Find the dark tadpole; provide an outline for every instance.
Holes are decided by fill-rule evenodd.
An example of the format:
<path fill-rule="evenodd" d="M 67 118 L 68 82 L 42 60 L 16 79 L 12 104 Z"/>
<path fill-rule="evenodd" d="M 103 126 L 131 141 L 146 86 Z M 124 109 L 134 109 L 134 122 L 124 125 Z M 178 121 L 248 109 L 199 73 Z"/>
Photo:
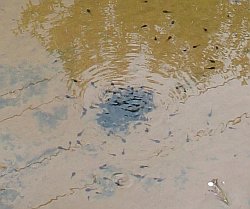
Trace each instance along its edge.
<path fill-rule="evenodd" d="M 201 45 L 199 43 L 198 45 L 194 45 L 193 48 L 196 48 Z"/>
<path fill-rule="evenodd" d="M 211 117 L 212 115 L 212 108 L 211 111 L 208 113 L 208 117 Z"/>
<path fill-rule="evenodd" d="M 171 38 L 172 40 L 172 36 L 168 36 L 167 40 L 168 42 Z"/>
<path fill-rule="evenodd" d="M 72 172 L 71 177 L 72 179 L 76 174 L 76 172 Z"/>
<path fill-rule="evenodd" d="M 173 19 L 171 22 L 172 25 L 176 23 L 175 22 Z"/>
<path fill-rule="evenodd" d="M 91 14 L 91 10 L 89 9 L 85 10 L 90 14 Z"/>
<path fill-rule="evenodd" d="M 143 28 L 147 27 L 146 23 L 145 25 L 142 25 L 141 28 Z"/>
<path fill-rule="evenodd" d="M 126 139 L 122 138 L 121 137 L 121 141 L 124 143 L 126 143 Z"/>
<path fill-rule="evenodd" d="M 92 81 L 90 82 L 91 86 L 94 86 L 92 87 L 96 88 L 98 87 L 94 84 L 96 83 Z"/>
<path fill-rule="evenodd" d="M 206 33 L 208 31 L 207 28 L 203 28 L 203 29 Z"/>
<path fill-rule="evenodd" d="M 140 168 L 148 168 L 150 166 L 144 165 L 140 165 Z"/>
<path fill-rule="evenodd" d="M 213 66 L 212 67 L 208 67 L 205 69 L 215 69 L 215 67 Z"/>
<path fill-rule="evenodd" d="M 56 147 L 60 150 L 69 150 L 69 148 L 65 148 L 61 146 Z"/>
<path fill-rule="evenodd" d="M 82 145 L 80 141 L 81 140 L 76 140 L 76 143 L 80 145 Z"/>
<path fill-rule="evenodd" d="M 83 129 L 81 132 L 77 133 L 77 137 L 83 136 L 82 135 L 84 131 Z"/>
<path fill-rule="evenodd" d="M 103 164 L 102 166 L 99 166 L 99 169 L 103 170 L 101 169 L 107 169 L 107 164 Z"/>
<path fill-rule="evenodd" d="M 208 60 L 212 63 L 215 63 L 215 60 L 210 59 Z"/>
<path fill-rule="evenodd" d="M 65 95 L 65 98 L 72 99 L 76 98 L 74 97 L 69 95 Z"/>
<path fill-rule="evenodd" d="M 81 118 L 86 115 L 87 111 L 87 109 L 83 107 L 82 109 Z"/>
<path fill-rule="evenodd" d="M 152 141 L 156 143 L 160 143 L 160 140 L 156 139 L 149 139 Z"/>
<path fill-rule="evenodd" d="M 157 38 L 156 35 L 154 39 L 156 42 Z"/>
<path fill-rule="evenodd" d="M 170 13 L 172 12 L 168 10 L 164 10 L 161 12 L 166 13 Z"/>
<path fill-rule="evenodd" d="M 153 178 L 155 181 L 160 182 L 164 181 L 166 179 L 162 178 L 158 178 L 157 177 Z"/>
<path fill-rule="evenodd" d="M 132 174 L 133 176 L 139 179 L 142 179 L 146 176 L 144 175 L 136 174 Z"/>
<path fill-rule="evenodd" d="M 85 191 L 88 192 L 95 190 L 97 189 L 93 188 L 86 188 Z"/>

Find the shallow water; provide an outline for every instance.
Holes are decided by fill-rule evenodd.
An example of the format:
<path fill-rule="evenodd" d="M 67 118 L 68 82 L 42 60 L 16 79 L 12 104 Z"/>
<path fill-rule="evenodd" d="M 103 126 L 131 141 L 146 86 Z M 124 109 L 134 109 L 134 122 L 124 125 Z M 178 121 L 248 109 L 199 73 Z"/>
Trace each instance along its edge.
<path fill-rule="evenodd" d="M 0 208 L 7 209 L 41 208 L 48 209 L 89 208 L 110 208 L 179 209 L 250 208 L 250 181 L 248 176 L 250 155 L 249 136 L 250 93 L 249 80 L 250 76 L 249 27 L 249 1 L 196 1 L 192 0 L 180 1 L 149 0 L 145 1 L 127 1 L 113 0 L 93 1 L 47 0 L 39 1 L 15 0 L 11 1 L 3 0 L 0 3 L 0 49 Z M 227 198 L 230 205 L 225 204 L 206 184 L 216 177 Z"/>

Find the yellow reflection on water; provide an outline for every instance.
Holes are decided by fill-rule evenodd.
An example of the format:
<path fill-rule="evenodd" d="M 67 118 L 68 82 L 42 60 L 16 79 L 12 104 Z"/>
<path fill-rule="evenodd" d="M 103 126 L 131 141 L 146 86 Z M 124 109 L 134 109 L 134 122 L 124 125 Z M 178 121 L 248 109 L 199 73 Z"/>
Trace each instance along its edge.
<path fill-rule="evenodd" d="M 179 77 L 185 71 L 194 82 L 205 82 L 214 75 L 221 74 L 222 77 L 229 77 L 233 74 L 247 83 L 249 71 L 247 54 L 249 50 L 248 16 L 247 1 L 243 1 L 241 5 L 234 5 L 225 0 L 198 1 L 194 0 L 177 0 L 166 1 L 162 0 L 140 1 L 129 0 L 125 1 L 120 0 L 82 1 L 43 0 L 38 3 L 30 1 L 24 6 L 18 26 L 18 34 L 28 31 L 41 42 L 44 47 L 51 53 L 57 55 L 63 63 L 65 69 L 70 77 L 81 77 L 85 71 L 92 72 L 91 76 L 84 75 L 85 83 L 94 76 L 107 78 L 109 80 L 115 79 L 119 80 L 122 76 L 133 76 L 138 73 L 147 77 L 144 72 L 157 74 L 163 77 Z"/>

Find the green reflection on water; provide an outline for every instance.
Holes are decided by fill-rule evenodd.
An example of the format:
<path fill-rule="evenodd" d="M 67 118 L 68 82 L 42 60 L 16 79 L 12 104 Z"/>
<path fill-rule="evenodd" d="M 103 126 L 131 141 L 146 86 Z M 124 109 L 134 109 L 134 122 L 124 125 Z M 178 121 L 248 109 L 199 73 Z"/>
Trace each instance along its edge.
<path fill-rule="evenodd" d="M 70 77 L 76 77 L 91 67 L 101 65 L 109 60 L 108 67 L 111 71 L 107 76 L 112 79 L 129 73 L 132 68 L 158 73 L 164 77 L 180 76 L 181 72 L 187 72 L 195 82 L 205 82 L 213 75 L 220 74 L 225 79 L 233 75 L 246 84 L 249 75 L 249 60 L 247 56 L 249 46 L 248 41 L 249 37 L 248 28 L 248 16 L 247 1 L 242 1 L 242 5 L 233 5 L 224 0 L 198 1 L 193 0 L 177 1 L 152 0 L 147 2 L 130 0 L 126 1 L 117 0 L 89 1 L 77 1 L 45 0 L 38 3 L 29 2 L 24 8 L 18 26 L 17 34 L 28 31 L 41 42 L 44 47 L 51 53 L 57 53 Z M 164 13 L 164 9 L 170 12 Z"/>

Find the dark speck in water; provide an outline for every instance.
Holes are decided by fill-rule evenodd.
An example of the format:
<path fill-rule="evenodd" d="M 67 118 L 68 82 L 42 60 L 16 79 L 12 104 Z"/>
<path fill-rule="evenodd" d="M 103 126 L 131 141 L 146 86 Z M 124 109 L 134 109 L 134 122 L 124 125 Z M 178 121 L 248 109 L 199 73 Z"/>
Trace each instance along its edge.
<path fill-rule="evenodd" d="M 157 37 L 155 36 L 154 40 L 157 40 Z"/>
<path fill-rule="evenodd" d="M 91 10 L 89 9 L 85 10 L 89 13 L 91 13 Z"/>
<path fill-rule="evenodd" d="M 173 19 L 171 22 L 172 25 L 176 23 L 175 22 Z"/>
<path fill-rule="evenodd" d="M 142 25 L 141 28 L 143 28 L 147 27 L 146 23 L 145 25 Z"/>
<path fill-rule="evenodd" d="M 203 29 L 206 33 L 208 31 L 207 28 L 203 28 Z"/>
<path fill-rule="evenodd" d="M 140 168 L 148 168 L 150 166 L 144 165 L 140 165 Z"/>

